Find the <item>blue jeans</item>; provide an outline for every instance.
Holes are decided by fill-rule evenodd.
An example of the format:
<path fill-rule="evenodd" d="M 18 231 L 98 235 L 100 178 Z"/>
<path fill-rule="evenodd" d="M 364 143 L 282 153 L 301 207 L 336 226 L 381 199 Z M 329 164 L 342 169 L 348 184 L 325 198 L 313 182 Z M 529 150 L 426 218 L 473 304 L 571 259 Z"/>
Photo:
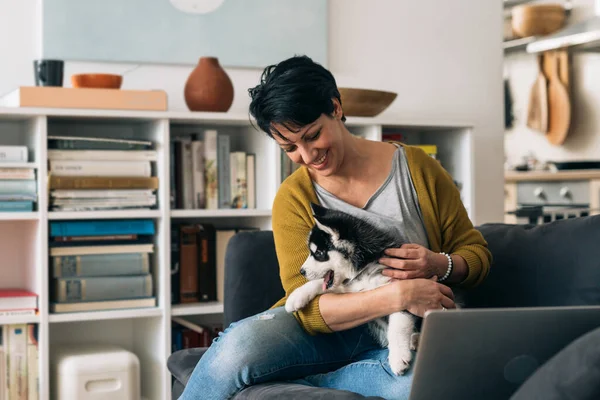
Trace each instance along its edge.
<path fill-rule="evenodd" d="M 412 379 L 412 367 L 403 376 L 396 376 L 391 372 L 387 359 L 388 351 L 380 347 L 372 338 L 365 325 L 341 332 L 312 336 L 306 333 L 293 316 L 281 307 L 267 311 L 232 324 L 216 338 L 196 366 L 179 400 L 194 400 L 209 399 L 220 400 L 229 399 L 246 387 L 261 383 L 274 381 L 299 383 L 316 387 L 346 390 L 369 396 L 378 396 L 388 399 L 408 399 Z"/>

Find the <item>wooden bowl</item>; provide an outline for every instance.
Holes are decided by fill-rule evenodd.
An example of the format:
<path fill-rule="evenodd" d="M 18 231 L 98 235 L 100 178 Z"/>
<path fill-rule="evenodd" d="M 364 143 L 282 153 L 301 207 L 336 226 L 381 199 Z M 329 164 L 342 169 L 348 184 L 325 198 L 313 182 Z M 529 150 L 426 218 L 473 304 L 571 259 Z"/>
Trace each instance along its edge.
<path fill-rule="evenodd" d="M 512 10 L 512 29 L 515 34 L 520 37 L 537 36 L 544 36 L 556 32 L 564 26 L 566 18 L 566 12 L 564 6 L 559 4 L 527 4 L 514 7 Z"/>
<path fill-rule="evenodd" d="M 394 101 L 398 93 L 377 90 L 350 88 L 338 88 L 341 96 L 342 107 L 345 116 L 350 116 L 373 117 L 379 114 L 383 111 Z"/>
<path fill-rule="evenodd" d="M 117 89 L 121 87 L 122 81 L 122 76 L 114 74 L 89 73 L 87 74 L 76 74 L 71 76 L 71 80 L 73 87 L 78 88 L 104 88 Z"/>

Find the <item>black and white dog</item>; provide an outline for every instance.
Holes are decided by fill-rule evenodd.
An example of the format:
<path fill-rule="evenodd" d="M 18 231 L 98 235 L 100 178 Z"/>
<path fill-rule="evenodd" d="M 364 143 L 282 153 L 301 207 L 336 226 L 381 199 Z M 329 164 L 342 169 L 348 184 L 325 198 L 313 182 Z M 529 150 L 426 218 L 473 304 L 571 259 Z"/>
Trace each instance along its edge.
<path fill-rule="evenodd" d="M 309 281 L 293 291 L 288 298 L 285 307 L 287 312 L 299 311 L 318 295 L 328 292 L 340 293 L 370 290 L 389 283 L 391 279 L 380 272 L 387 267 L 378 263 L 387 248 L 398 247 L 402 245 L 398 240 L 368 222 L 340 211 L 328 209 L 313 203 L 311 206 L 316 223 L 309 233 L 308 243 L 310 254 L 300 271 Z M 386 317 L 377 319 L 369 323 L 370 330 L 381 346 L 389 348 L 389 363 L 392 370 L 396 375 L 403 374 L 410 364 L 412 356 L 411 350 L 415 348 L 413 333 L 417 317 L 407 312 L 397 312 Z"/>

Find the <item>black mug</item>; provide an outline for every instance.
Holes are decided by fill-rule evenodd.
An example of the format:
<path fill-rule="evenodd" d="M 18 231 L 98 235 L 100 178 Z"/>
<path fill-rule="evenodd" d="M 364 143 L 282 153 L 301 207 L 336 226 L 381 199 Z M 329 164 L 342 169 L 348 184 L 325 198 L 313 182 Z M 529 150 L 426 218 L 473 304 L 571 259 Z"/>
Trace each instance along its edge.
<path fill-rule="evenodd" d="M 64 61 L 60 60 L 34 60 L 34 73 L 36 86 L 54 86 L 63 87 L 63 81 Z"/>

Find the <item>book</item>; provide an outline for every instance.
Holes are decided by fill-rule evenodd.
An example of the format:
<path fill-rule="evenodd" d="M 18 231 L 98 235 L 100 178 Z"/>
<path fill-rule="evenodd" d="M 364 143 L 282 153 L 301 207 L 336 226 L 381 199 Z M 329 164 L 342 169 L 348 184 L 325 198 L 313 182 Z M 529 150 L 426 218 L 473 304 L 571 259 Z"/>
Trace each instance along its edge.
<path fill-rule="evenodd" d="M 15 179 L 13 180 L 0 180 L 0 194 L 20 194 L 35 195 L 37 192 L 37 180 L 27 180 Z"/>
<path fill-rule="evenodd" d="M 52 278 L 69 277 L 117 276 L 132 275 L 142 275 L 150 273 L 150 258 L 148 253 L 124 253 L 120 254 L 101 254 L 70 256 L 61 256 L 51 257 L 51 262 Z"/>
<path fill-rule="evenodd" d="M 152 244 L 136 244 L 134 245 L 96 245 L 84 246 L 62 247 L 53 247 L 49 249 L 50 256 L 84 255 L 91 254 L 113 254 L 146 252 L 147 253 L 152 253 L 154 245 Z"/>
<path fill-rule="evenodd" d="M 24 200 L 20 201 L 0 201 L 0 212 L 29 212 L 33 211 L 33 201 Z"/>
<path fill-rule="evenodd" d="M 141 219 L 135 220 L 105 220 L 83 221 L 54 221 L 50 223 L 50 237 L 61 236 L 82 236 L 135 234 L 142 235 L 151 235 L 155 234 L 155 225 L 153 220 L 149 219 Z"/>
<path fill-rule="evenodd" d="M 153 279 L 151 274 L 130 276 L 92 277 L 82 277 L 60 278 L 53 279 L 51 286 L 52 288 L 52 301 L 56 303 L 63 303 L 87 301 L 119 300 L 125 299 L 149 297 L 153 295 Z"/>
<path fill-rule="evenodd" d="M 232 191 L 233 189 L 230 184 L 230 176 L 231 172 L 230 163 L 230 137 L 222 134 L 217 136 L 217 164 L 218 172 L 217 170 L 218 184 L 218 194 L 219 208 L 230 208 L 232 196 Z"/>
<path fill-rule="evenodd" d="M 204 133 L 204 146 L 205 150 L 204 155 L 205 165 L 204 169 L 205 173 L 206 209 L 219 209 L 218 174 L 217 130 L 206 130 Z"/>
<path fill-rule="evenodd" d="M 166 92 L 161 90 L 136 90 L 93 88 L 81 88 L 29 86 L 22 86 L 12 92 L 0 98 L 0 106 L 11 107 L 71 108 L 84 109 L 110 109 L 156 111 L 164 111 L 168 109 Z"/>
<path fill-rule="evenodd" d="M 35 172 L 34 168 L 16 168 L 0 167 L 0 180 L 26 180 L 35 179 Z"/>
<path fill-rule="evenodd" d="M 256 170 L 255 172 L 256 167 L 255 154 L 249 153 L 246 157 L 246 161 L 247 163 L 246 168 L 247 178 L 246 176 L 247 184 L 247 207 L 250 209 L 256 209 L 256 177 L 255 179 Z"/>
<path fill-rule="evenodd" d="M 17 288 L 7 289 L 0 289 L 0 310 L 38 309 L 38 298 L 37 294 L 27 290 Z"/>
<path fill-rule="evenodd" d="M 28 395 L 27 400 L 39 400 L 39 359 L 38 324 L 27 324 L 27 363 Z"/>
<path fill-rule="evenodd" d="M 231 197 L 230 208 L 239 209 L 248 208 L 247 201 L 247 178 L 246 169 L 247 165 L 245 152 L 237 151 L 239 152 L 232 152 L 230 156 L 231 176 L 230 174 L 231 186 Z"/>
<path fill-rule="evenodd" d="M 8 326 L 8 360 L 9 372 L 8 376 L 10 400 L 27 400 L 28 379 L 27 376 L 27 324 L 15 324 Z"/>
<path fill-rule="evenodd" d="M 28 162 L 28 150 L 26 146 L 0 146 L 0 162 Z"/>
<path fill-rule="evenodd" d="M 101 177 L 79 176 L 59 176 L 49 175 L 48 187 L 50 190 L 59 189 L 69 190 L 74 189 L 95 189 L 99 190 L 104 189 L 150 189 L 154 190 L 158 189 L 158 177 Z"/>
<path fill-rule="evenodd" d="M 71 149 L 67 150 L 53 149 L 48 149 L 47 154 L 49 160 L 85 161 L 157 161 L 157 150 L 81 150 Z"/>
<path fill-rule="evenodd" d="M 50 303 L 50 312 L 55 313 L 86 312 L 92 311 L 111 310 L 130 309 L 139 308 L 156 307 L 156 297 L 148 297 L 146 298 L 128 299 L 84 302 L 70 303 Z"/>
<path fill-rule="evenodd" d="M 59 160 L 49 160 L 49 173 L 54 175 L 65 176 L 87 176 L 110 177 L 150 177 L 152 174 L 151 162 L 147 161 L 81 161 Z"/>
<path fill-rule="evenodd" d="M 200 140 L 196 140 L 191 142 L 192 150 L 192 174 L 191 178 L 193 190 L 193 208 L 198 209 L 204 209 L 206 206 L 204 163 L 204 142 Z"/>

